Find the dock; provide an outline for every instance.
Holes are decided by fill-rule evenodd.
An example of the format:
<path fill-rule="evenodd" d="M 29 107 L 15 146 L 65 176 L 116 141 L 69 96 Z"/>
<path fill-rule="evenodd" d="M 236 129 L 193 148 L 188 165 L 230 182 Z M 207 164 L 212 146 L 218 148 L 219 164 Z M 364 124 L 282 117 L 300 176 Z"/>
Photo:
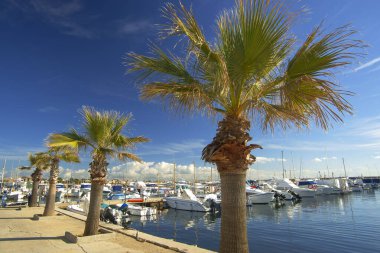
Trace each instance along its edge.
<path fill-rule="evenodd" d="M 163 253 L 184 252 L 203 253 L 211 253 L 212 251 L 181 243 L 147 234 L 133 229 L 126 229 L 117 225 L 100 222 L 100 228 L 109 231 L 108 234 L 85 237 L 79 237 L 83 233 L 86 216 L 81 215 L 61 209 L 57 206 L 56 209 L 56 215 L 47 217 L 39 216 L 39 219 L 33 219 L 34 215 L 43 213 L 43 207 L 24 208 L 20 210 L 6 209 L 0 210 L 0 225 L 3 229 L 0 230 L 0 252 L 4 253 L 25 252 L 45 252 L 49 253 L 62 252 L 77 253 L 75 252 L 101 253 L 108 252 L 119 253 L 123 252 L 138 253 L 152 252 Z M 74 236 L 78 235 L 78 241 L 74 243 L 68 235 Z"/>

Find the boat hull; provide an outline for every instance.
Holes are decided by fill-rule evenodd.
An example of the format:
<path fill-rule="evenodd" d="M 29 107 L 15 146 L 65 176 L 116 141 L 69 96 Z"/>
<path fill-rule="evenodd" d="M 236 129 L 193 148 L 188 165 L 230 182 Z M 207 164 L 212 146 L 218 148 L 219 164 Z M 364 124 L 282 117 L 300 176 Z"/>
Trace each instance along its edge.
<path fill-rule="evenodd" d="M 248 205 L 257 204 L 267 204 L 274 200 L 274 194 L 276 193 L 270 192 L 264 192 L 266 193 L 251 194 L 247 195 L 247 203 Z"/>
<path fill-rule="evenodd" d="M 292 191 L 297 194 L 301 197 L 303 198 L 306 197 L 311 197 L 311 198 L 316 196 L 316 191 L 314 190 L 299 188 L 293 188 Z"/>
<path fill-rule="evenodd" d="M 174 197 L 169 197 L 165 199 L 170 208 L 181 210 L 193 211 L 202 212 L 206 212 L 210 211 L 210 208 L 207 207 L 198 201 L 185 199 L 185 200 L 180 198 Z"/>

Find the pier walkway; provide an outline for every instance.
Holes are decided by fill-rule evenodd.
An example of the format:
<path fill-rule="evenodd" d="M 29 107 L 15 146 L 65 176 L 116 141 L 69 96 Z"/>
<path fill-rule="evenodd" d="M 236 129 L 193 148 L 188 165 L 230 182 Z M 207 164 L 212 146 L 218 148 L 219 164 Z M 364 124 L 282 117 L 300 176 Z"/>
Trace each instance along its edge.
<path fill-rule="evenodd" d="M 44 211 L 42 207 L 34 208 L 22 208 L 21 210 L 11 209 L 4 209 L 0 210 L 0 253 L 29 252 L 63 252 L 67 253 L 76 252 L 97 252 L 101 253 L 108 252 L 118 253 L 119 252 L 142 253 L 146 252 L 163 253 L 183 252 L 206 253 L 213 252 L 207 250 L 166 239 L 157 237 L 134 230 L 123 229 L 122 227 L 115 225 L 101 222 L 101 227 L 114 231 L 114 236 L 106 240 L 92 240 L 75 243 L 70 243 L 65 236 L 66 230 L 74 234 L 83 234 L 85 217 L 84 216 L 56 208 L 58 216 L 42 217 L 38 220 L 33 220 L 34 214 L 40 214 Z"/>

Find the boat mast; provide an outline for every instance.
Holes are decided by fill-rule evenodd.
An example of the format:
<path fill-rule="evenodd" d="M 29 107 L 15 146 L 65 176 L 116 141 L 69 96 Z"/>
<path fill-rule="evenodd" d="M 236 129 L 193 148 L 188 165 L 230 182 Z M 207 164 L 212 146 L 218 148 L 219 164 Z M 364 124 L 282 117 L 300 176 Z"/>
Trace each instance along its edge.
<path fill-rule="evenodd" d="M 4 181 L 5 169 L 7 160 L 5 159 L 3 164 L 2 179 L 2 187 L 1 191 L 3 192 L 4 185 Z"/>
<path fill-rule="evenodd" d="M 328 159 L 326 148 L 325 149 L 325 156 L 326 160 L 325 158 L 326 163 L 327 173 L 328 177 L 330 177 L 329 170 L 328 160 L 327 157 Z"/>
<path fill-rule="evenodd" d="M 347 176 L 345 164 L 344 158 L 342 158 L 343 166 L 345 174 L 346 179 L 347 177 Z"/>
<path fill-rule="evenodd" d="M 282 167 L 283 173 L 282 172 L 283 176 L 283 180 L 285 178 L 285 174 L 284 163 L 283 152 L 284 154 L 283 150 L 281 151 L 282 157 L 282 161 L 281 159 L 282 163 Z"/>
<path fill-rule="evenodd" d="M 176 163 L 174 163 L 173 170 L 173 180 L 174 190 L 174 194 L 176 194 Z"/>
<path fill-rule="evenodd" d="M 193 162 L 193 171 L 194 169 L 193 174 L 194 188 L 194 192 L 195 190 L 196 176 L 196 168 L 194 160 Z"/>
<path fill-rule="evenodd" d="M 295 177 L 295 169 L 293 155 L 291 151 L 292 166 L 294 174 Z M 290 172 L 290 179 L 291 177 L 291 170 Z"/>
<path fill-rule="evenodd" d="M 210 179 L 211 183 L 213 179 L 212 175 L 213 167 L 211 165 L 211 181 Z"/>

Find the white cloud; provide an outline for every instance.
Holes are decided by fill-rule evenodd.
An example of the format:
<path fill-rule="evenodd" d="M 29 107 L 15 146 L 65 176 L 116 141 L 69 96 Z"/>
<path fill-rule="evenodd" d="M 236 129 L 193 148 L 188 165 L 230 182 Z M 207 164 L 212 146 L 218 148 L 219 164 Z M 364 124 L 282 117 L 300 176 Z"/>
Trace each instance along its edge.
<path fill-rule="evenodd" d="M 60 167 L 60 172 L 59 176 L 64 179 L 68 179 L 72 177 L 73 178 L 83 179 L 87 179 L 90 177 L 89 170 L 90 169 L 76 169 L 64 168 Z"/>
<path fill-rule="evenodd" d="M 113 167 L 109 169 L 109 178 L 115 178 L 138 179 L 152 179 L 154 180 L 158 178 L 163 179 L 172 179 L 174 171 L 174 164 L 163 161 L 161 162 L 129 162 L 119 165 Z M 176 164 L 176 172 L 177 178 L 192 179 L 194 174 L 194 164 Z M 202 179 L 207 178 L 211 171 L 211 167 L 203 166 L 196 166 L 196 173 L 197 177 Z M 216 169 L 214 169 L 214 173 L 216 173 Z"/>
<path fill-rule="evenodd" d="M 374 159 L 380 159 L 380 155 L 375 155 L 377 156 L 373 156 Z"/>
<path fill-rule="evenodd" d="M 320 162 L 328 160 L 335 160 L 338 158 L 334 156 L 330 157 L 316 157 L 312 160 L 315 162 Z"/>
<path fill-rule="evenodd" d="M 277 158 L 263 157 L 256 157 L 256 163 L 263 164 L 274 162 L 281 162 L 282 160 L 281 158 Z M 285 162 L 288 160 L 284 158 L 283 161 Z"/>
<path fill-rule="evenodd" d="M 375 64 L 379 62 L 380 62 L 380 57 L 378 57 L 366 63 L 361 65 L 353 70 L 356 71 L 354 72 L 370 67 Z"/>
<path fill-rule="evenodd" d="M 120 20 L 121 25 L 120 26 L 119 33 L 127 35 L 135 33 L 140 33 L 144 30 L 146 30 L 152 27 L 152 24 L 147 20 L 138 20 L 136 21 L 130 21 L 124 22 L 126 21 L 121 22 Z"/>
<path fill-rule="evenodd" d="M 82 20 L 83 14 L 79 20 L 77 13 L 80 13 L 83 8 L 83 4 L 81 0 L 58 1 L 59 0 L 33 0 L 28 2 L 16 0 L 9 1 L 14 8 L 24 12 L 30 12 L 39 14 L 43 19 L 52 24 L 62 29 L 61 32 L 68 35 L 84 38 L 94 38 L 94 32 L 84 26 L 78 22 Z"/>
<path fill-rule="evenodd" d="M 201 150 L 206 146 L 205 141 L 206 140 L 198 139 L 195 139 L 191 140 L 186 140 L 182 142 L 178 143 L 170 143 L 157 145 L 157 144 L 153 145 L 148 143 L 143 146 L 143 151 L 139 152 L 139 155 L 143 156 L 144 155 L 172 155 L 182 153 L 187 154 L 195 152 L 197 152 L 200 154 Z"/>

